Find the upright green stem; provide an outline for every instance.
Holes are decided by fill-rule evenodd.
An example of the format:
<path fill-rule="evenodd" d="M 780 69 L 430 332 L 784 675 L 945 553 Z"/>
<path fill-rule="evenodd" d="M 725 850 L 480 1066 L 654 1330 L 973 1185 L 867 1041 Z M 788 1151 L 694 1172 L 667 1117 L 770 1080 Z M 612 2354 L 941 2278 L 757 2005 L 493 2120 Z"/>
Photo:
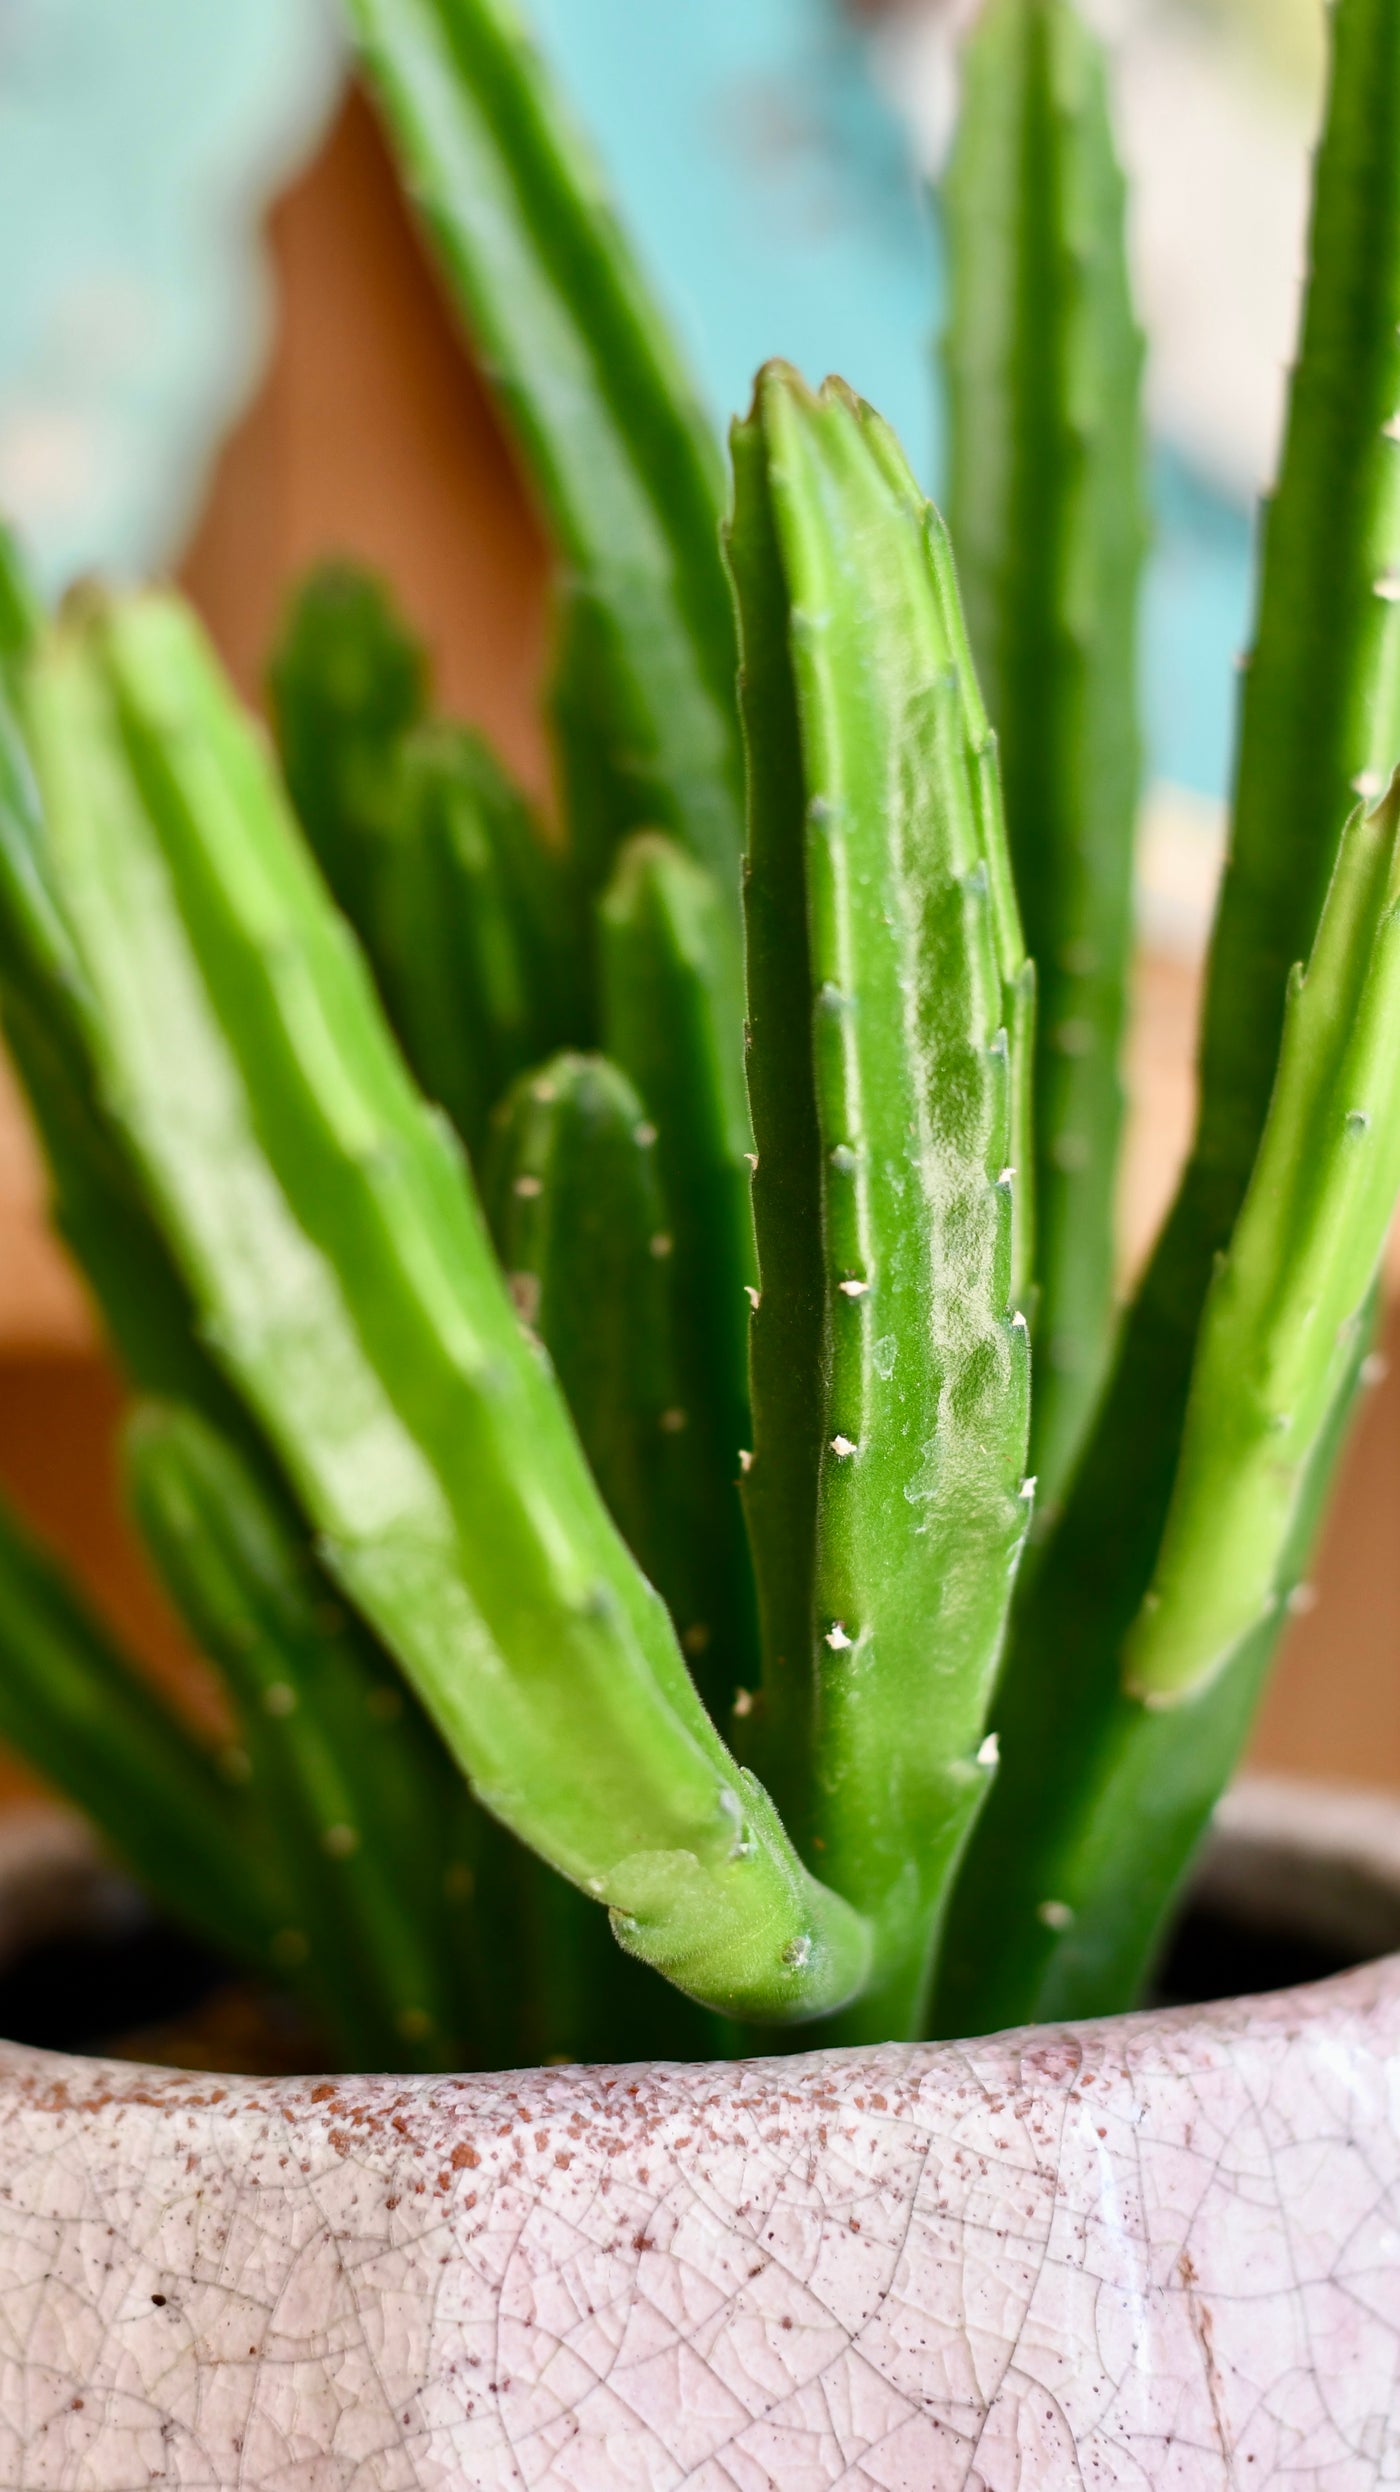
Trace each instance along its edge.
<path fill-rule="evenodd" d="M 43 614 L 13 532 L 0 519 L 0 674 L 11 680 L 30 653 L 38 637 Z"/>
<path fill-rule="evenodd" d="M 486 1196 L 493 1234 L 521 1318 L 546 1346 L 599 1488 L 632 1553 L 665 1600 L 688 1654 L 703 1652 L 701 1596 L 710 1556 L 699 1528 L 698 1455 L 680 1384 L 670 1216 L 658 1172 L 656 1136 L 639 1095 L 618 1068 L 603 1058 L 561 1055 L 524 1077 L 504 1103 L 494 1139 Z"/>
<path fill-rule="evenodd" d="M 239 1785 L 228 1778 L 115 1644 L 59 1569 L 0 1507 L 0 1733 L 56 1790 L 84 1810 L 112 1850 L 169 1914 L 235 1956 L 267 1968 L 275 1961 L 275 1935 L 287 1916 L 288 1900 L 259 1855 L 255 1818 Z"/>
<path fill-rule="evenodd" d="M 1309 964 L 1292 979 L 1273 1098 L 1245 1203 L 1212 1280 L 1202 1320 L 1175 1484 L 1153 1581 L 1124 1650 L 1128 1691 L 1157 1706 L 1180 1702 L 1223 1670 L 1277 1602 L 1279 1558 L 1372 1294 L 1400 1180 L 1400 788 L 1398 777 L 1382 805 L 1369 815 L 1360 807 L 1348 828 Z"/>
<path fill-rule="evenodd" d="M 730 553 L 740 610 L 752 798 L 748 899 L 751 1060 L 760 1292 L 753 1328 L 754 1448 L 747 1484 L 766 1645 L 759 1754 L 773 1757 L 822 1873 L 876 1922 L 873 1988 L 835 2027 L 843 2037 L 906 2031 L 918 2017 L 938 1918 L 993 1761 L 981 1744 L 1028 1507 L 1029 1347 L 1013 1292 L 1015 1069 L 1027 1043 L 1022 952 L 1005 851 L 991 738 L 975 687 L 945 535 L 881 422 L 834 383 L 815 399 L 782 367 L 770 367 L 735 442 L 736 506 Z"/>
<path fill-rule="evenodd" d="M 339 1612 L 289 1516 L 232 1446 L 189 1410 L 146 1403 L 126 1431 L 126 1469 L 134 1512 L 167 1588 L 198 1643 L 223 1672 L 241 1715 L 262 1839 L 297 1922 L 280 1933 L 282 1961 L 312 1993 L 352 2067 L 457 2066 L 471 2039 L 461 1976 L 444 1943 L 452 1867 L 443 1804 L 443 1786 L 455 1773 L 427 1724 L 363 1632 Z"/>
<path fill-rule="evenodd" d="M 1216 1254 L 1226 1245 L 1252 1169 L 1278 1056 L 1290 967 L 1307 956 L 1355 789 L 1381 787 L 1400 750 L 1400 435 L 1400 14 L 1389 0 L 1339 0 L 1332 14 L 1333 74 L 1316 178 L 1309 284 L 1279 487 L 1266 519 L 1257 643 L 1245 680 L 1235 826 L 1211 955 L 1202 1046 L 1199 1130 L 1182 1187 L 1124 1329 L 1110 1392 L 1076 1477 L 1066 1513 L 1018 1619 L 1000 1706 L 1004 1770 L 970 1852 L 954 1913 L 938 2021 L 944 2031 L 1129 2005 L 1202 1818 L 1201 1809 L 1154 1812 L 1152 1843 L 1135 1802 L 1104 1818 L 1106 1780 L 1094 1760 L 1110 1735 L 1150 1757 L 1163 1734 L 1140 1705 L 1120 1713 L 1124 1647 L 1156 1567 L 1176 1470 L 1196 1338 Z M 1064 1898 L 1060 1865 L 1093 1822 L 1113 1825 L 1117 1844 L 1096 1839 L 1069 1925 L 1037 1917 Z M 1105 1975 L 1093 1931 L 1116 1921 L 1130 1893 L 1133 1923 Z M 1201 1736 L 1219 1788 L 1239 1744 Z"/>
<path fill-rule="evenodd" d="M 992 0 L 966 47 L 959 133 L 942 194 L 949 251 L 952 313 L 945 343 L 950 423 L 950 522 L 973 649 L 999 744 L 1010 846 L 1028 948 L 1038 967 L 1039 1021 L 1035 1084 L 1037 1292 L 1031 1466 L 1038 1478 L 1037 1539 L 1051 1528 L 1104 1378 L 1114 1307 L 1115 1193 L 1123 1104 L 1119 1067 L 1132 930 L 1132 859 L 1141 754 L 1135 716 L 1137 599 L 1145 530 L 1140 382 L 1143 351 L 1130 300 L 1124 243 L 1124 190 L 1111 143 L 1101 51 L 1066 0 Z"/>
<path fill-rule="evenodd" d="M 750 1194 L 752 1135 L 737 1034 L 743 1027 L 743 981 L 722 903 L 710 877 L 663 835 L 641 832 L 626 843 L 599 907 L 600 990 L 605 1041 L 613 1058 L 629 1074 L 645 1104 L 668 1208 L 669 1263 L 685 1432 L 694 1452 L 697 1505 L 691 1517 L 692 1538 L 702 1557 L 705 1596 L 693 1616 L 692 1661 L 720 1719 L 726 1717 L 737 1687 L 751 1683 L 759 1661 L 753 1575 L 737 1487 L 741 1453 L 750 1440 L 747 1342 L 750 1295 L 757 1281 Z"/>
<path fill-rule="evenodd" d="M 392 128 L 406 175 L 513 433 L 565 570 L 563 753 L 568 810 L 584 865 L 601 880 L 618 837 L 639 825 L 670 828 L 711 872 L 737 915 L 742 819 L 741 760 L 733 698 L 735 631 L 718 545 L 723 477 L 716 442 L 608 205 L 600 178 L 567 120 L 508 0 L 346 0 L 368 73 Z"/>
<path fill-rule="evenodd" d="M 0 680 L 0 1022 L 12 1064 L 20 1077 L 46 1162 L 54 1224 L 78 1261 L 122 1364 L 143 1389 L 192 1401 L 236 1433 L 243 1425 L 238 1409 L 197 1335 L 190 1298 L 141 1193 L 115 1124 L 101 1112 L 87 1037 L 92 1000 L 51 880 L 41 799 L 19 713 L 26 685 L 21 670 L 14 703 Z"/>
<path fill-rule="evenodd" d="M 1200 1123 L 1194 1165 L 1212 1203 L 1212 1251 L 1243 1195 L 1274 1080 L 1287 977 L 1309 952 L 1343 828 L 1357 797 L 1377 801 L 1400 757 L 1400 20 L 1391 0 L 1337 0 L 1331 12 L 1332 71 L 1325 129 L 1316 167 L 1308 288 L 1279 481 L 1265 508 L 1258 626 L 1244 681 L 1234 825 L 1212 950 L 1202 1037 Z"/>
<path fill-rule="evenodd" d="M 269 676 L 286 776 L 298 813 L 333 894 L 360 938 L 412 1070 L 427 1094 L 447 1111 L 473 1155 L 484 1145 L 489 1113 L 516 1074 L 558 1045 L 588 1036 L 587 969 L 572 873 L 483 739 L 469 729 L 428 720 L 426 659 L 375 578 L 338 563 L 312 574 L 292 606 Z"/>
<path fill-rule="evenodd" d="M 393 839 L 400 806 L 400 754 L 404 737 L 426 714 L 428 695 L 427 653 L 396 610 L 388 591 L 374 575 L 342 561 L 320 566 L 301 584 L 288 610 L 268 668 L 268 689 L 286 782 L 302 826 L 335 898 L 362 934 L 376 922 L 384 847 Z"/>
<path fill-rule="evenodd" d="M 997 1708 L 1003 1756 L 992 1837 L 977 1828 L 965 1883 L 955 1893 L 930 2030 L 953 2035 L 1117 2013 L 1134 2002 L 1157 1956 L 1185 1871 L 1245 1747 L 1284 1617 L 1304 1581 L 1375 1333 L 1371 1312 L 1351 1339 L 1349 1366 L 1307 1472 L 1275 1578 L 1276 1600 L 1223 1668 L 1182 1703 L 1154 1710 L 1124 1691 L 1115 1651 L 1093 1676 L 1071 1615 L 1042 1673 L 1017 1672 Z M 1046 1779 L 1059 1773 L 1058 1807 L 1046 1806 Z"/>

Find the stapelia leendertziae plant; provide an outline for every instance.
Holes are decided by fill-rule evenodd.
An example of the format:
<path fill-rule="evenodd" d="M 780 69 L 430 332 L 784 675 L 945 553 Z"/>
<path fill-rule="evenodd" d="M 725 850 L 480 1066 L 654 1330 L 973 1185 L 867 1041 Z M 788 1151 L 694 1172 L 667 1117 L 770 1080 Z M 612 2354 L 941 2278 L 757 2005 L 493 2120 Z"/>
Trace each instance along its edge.
<path fill-rule="evenodd" d="M 8 548 L 0 581 L 0 999 L 68 1240 L 130 1381 L 129 1498 L 155 1566 L 226 1693 L 227 1735 L 210 1744 L 146 1682 L 13 1524 L 0 1535 L 0 1728 L 82 1804 L 157 1898 L 229 1953 L 301 1986 L 345 2065 L 462 2066 L 909 2036 L 1126 2007 L 1137 1993 L 1303 1573 L 1368 1353 L 1377 1273 L 1400 1161 L 1400 16 L 1391 0 L 1338 0 L 1302 335 L 1280 480 L 1262 535 L 1257 642 L 1244 678 L 1233 838 L 1206 986 L 1198 1134 L 1177 1201 L 1130 1306 L 1115 1309 L 1113 1221 L 1137 776 L 1135 613 L 1146 522 L 1139 369 L 1101 59 L 1067 0 L 990 0 L 967 47 L 962 118 L 943 197 L 951 269 L 949 526 L 928 503 L 887 426 L 845 386 L 767 367 L 725 465 L 591 167 L 505 0 L 349 0 L 367 78 L 556 548 L 555 818 L 544 824 L 474 732 L 434 714 L 424 654 L 377 581 L 335 565 L 304 586 L 270 664 L 276 759 L 176 597 L 81 590 L 49 621 Z"/>

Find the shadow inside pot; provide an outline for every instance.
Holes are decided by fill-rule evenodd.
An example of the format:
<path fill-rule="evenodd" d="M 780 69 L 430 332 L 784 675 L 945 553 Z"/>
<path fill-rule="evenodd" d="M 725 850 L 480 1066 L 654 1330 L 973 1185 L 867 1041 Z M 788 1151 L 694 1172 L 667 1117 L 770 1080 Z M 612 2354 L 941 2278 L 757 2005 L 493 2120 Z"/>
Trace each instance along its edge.
<path fill-rule="evenodd" d="M 38 1805 L 10 1813 L 0 1843 L 0 2036 L 40 2047 L 220 2073 L 278 2077 L 316 2073 L 327 2065 L 326 2047 L 299 2004 L 269 1985 L 233 1974 L 222 1959 L 152 1915 L 136 1891 L 101 1862 L 84 1827 L 61 1811 Z M 1328 1977 L 1400 1947 L 1400 1797 L 1255 1773 L 1244 1776 L 1223 1803 L 1152 1992 L 1152 2005 L 1184 2006 L 1275 1991 Z"/>
<path fill-rule="evenodd" d="M 1331 1977 L 1369 1959 L 1363 1950 L 1323 1944 L 1298 1931 L 1265 1929 L 1232 1912 L 1192 1898 L 1179 1918 L 1145 2004 L 1164 2008 L 1204 2004 L 1239 1996 L 1260 1995 Z"/>
<path fill-rule="evenodd" d="M 298 2003 L 274 1987 L 231 1975 L 228 1964 L 188 1935 L 141 1909 L 125 1925 L 55 1936 L 26 1949 L 0 1972 L 0 2034 L 12 2041 L 54 2050 L 202 2071 L 257 2076 L 316 2074 L 326 2066 L 327 2050 Z"/>

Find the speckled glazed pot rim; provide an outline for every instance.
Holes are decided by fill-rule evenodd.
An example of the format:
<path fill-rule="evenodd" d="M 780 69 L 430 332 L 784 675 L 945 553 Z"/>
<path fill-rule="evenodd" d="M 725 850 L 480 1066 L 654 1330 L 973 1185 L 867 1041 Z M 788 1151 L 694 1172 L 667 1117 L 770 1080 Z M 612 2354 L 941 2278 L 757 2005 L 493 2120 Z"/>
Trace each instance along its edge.
<path fill-rule="evenodd" d="M 943 2492 L 1295 2484 L 1335 2492 L 1400 2480 L 1400 1957 L 1272 1998 L 933 2046 L 711 2066 L 544 2070 L 464 2079 L 222 2080 L 2 2047 L 0 2067 L 0 2483 L 117 2492 L 152 2481 L 210 2492 L 387 2492 L 557 2485 L 579 2492 Z"/>

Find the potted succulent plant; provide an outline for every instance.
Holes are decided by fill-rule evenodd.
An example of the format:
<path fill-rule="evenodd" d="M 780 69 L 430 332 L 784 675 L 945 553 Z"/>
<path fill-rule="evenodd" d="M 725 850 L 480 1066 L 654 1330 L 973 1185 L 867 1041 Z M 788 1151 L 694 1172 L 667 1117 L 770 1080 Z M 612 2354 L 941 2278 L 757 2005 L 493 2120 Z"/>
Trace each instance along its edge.
<path fill-rule="evenodd" d="M 950 537 L 874 410 L 771 366 L 723 464 L 622 238 L 505 0 L 351 0 L 368 77 L 558 550 L 557 823 L 546 830 L 471 729 L 433 717 L 422 654 L 379 584 L 338 567 L 307 583 L 271 663 L 276 761 L 176 598 L 83 591 L 49 622 L 5 558 L 0 1000 L 68 1239 L 131 1381 L 130 1502 L 157 1569 L 228 1692 L 229 1737 L 201 1746 L 12 1526 L 0 1544 L 0 1727 L 88 1813 L 165 1909 L 305 1993 L 338 2073 L 294 2084 L 207 2081 L 10 2051 L 0 2100 L 5 2482 L 913 2485 L 1388 2480 L 1395 2470 L 1396 1972 L 1209 2014 L 1113 2021 L 1139 1997 L 1186 1867 L 1236 1759 L 1366 1372 L 1378 1268 L 1400 1166 L 1400 6 L 1338 0 L 1301 347 L 1244 691 L 1234 834 L 1208 977 L 1197 1145 L 1134 1303 L 1114 1321 L 1112 1227 L 1136 782 L 1134 611 L 1144 533 L 1138 366 L 1100 57 L 1067 0 L 992 0 L 973 38 L 945 207 L 952 268 Z"/>

